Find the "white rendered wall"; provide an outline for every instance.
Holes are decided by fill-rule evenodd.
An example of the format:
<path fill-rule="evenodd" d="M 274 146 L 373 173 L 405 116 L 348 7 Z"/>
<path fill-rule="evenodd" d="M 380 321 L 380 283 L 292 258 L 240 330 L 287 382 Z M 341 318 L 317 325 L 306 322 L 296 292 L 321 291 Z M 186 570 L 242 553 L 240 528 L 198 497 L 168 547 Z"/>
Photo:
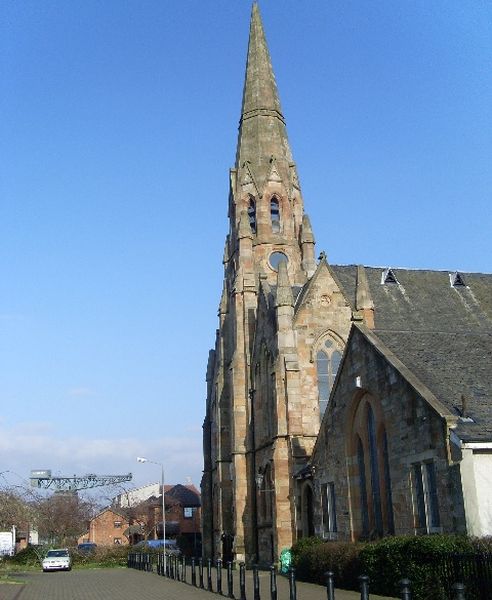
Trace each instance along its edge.
<path fill-rule="evenodd" d="M 492 453 L 480 453 L 474 452 L 474 467 L 478 501 L 478 516 L 481 528 L 481 533 L 476 535 L 488 536 L 492 535 Z"/>
<path fill-rule="evenodd" d="M 461 462 L 461 474 L 467 529 L 468 535 L 480 536 L 492 535 L 492 452 L 477 452 L 472 449 L 463 449 L 463 458 Z"/>
<path fill-rule="evenodd" d="M 160 483 L 154 483 L 141 487 L 130 490 L 117 496 L 114 501 L 114 505 L 122 508 L 133 507 L 153 496 L 160 497 Z"/>

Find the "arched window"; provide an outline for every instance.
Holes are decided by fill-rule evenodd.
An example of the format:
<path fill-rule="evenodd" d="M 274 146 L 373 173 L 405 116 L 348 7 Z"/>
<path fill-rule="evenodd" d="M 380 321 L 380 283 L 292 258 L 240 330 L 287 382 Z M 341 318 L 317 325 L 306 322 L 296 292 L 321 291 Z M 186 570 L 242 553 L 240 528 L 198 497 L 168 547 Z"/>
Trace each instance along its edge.
<path fill-rule="evenodd" d="M 357 399 L 354 407 L 353 420 L 353 435 L 350 452 L 352 460 L 357 463 L 358 477 L 354 478 L 353 489 L 353 496 L 354 500 L 353 509 L 361 515 L 361 523 L 356 525 L 355 534 L 357 538 L 375 538 L 394 533 L 395 529 L 394 522 L 390 472 L 388 440 L 385 428 L 383 411 L 380 401 L 366 393 Z"/>
<path fill-rule="evenodd" d="M 317 353 L 316 357 L 318 392 L 320 415 L 322 416 L 326 409 L 330 395 L 341 360 L 342 355 L 335 344 L 332 339 L 327 339 Z"/>
<path fill-rule="evenodd" d="M 263 484 L 263 488 L 264 500 L 265 511 L 264 515 L 266 521 L 271 522 L 273 515 L 273 494 L 271 474 L 271 470 L 269 464 L 265 469 Z"/>
<path fill-rule="evenodd" d="M 362 534 L 367 535 L 369 531 L 369 518 L 368 509 L 367 490 L 365 470 L 365 461 L 363 444 L 359 436 L 358 438 L 357 447 L 357 459 L 359 475 L 359 483 L 360 503 L 362 527 Z"/>
<path fill-rule="evenodd" d="M 254 198 L 250 196 L 248 208 L 248 214 L 249 222 L 251 229 L 254 234 L 256 234 L 257 230 L 256 215 L 256 207 Z"/>
<path fill-rule="evenodd" d="M 383 526 L 381 502 L 380 480 L 379 475 L 377 446 L 376 439 L 376 432 L 374 414 L 372 407 L 368 404 L 367 415 L 367 421 L 369 448 L 372 500 L 374 515 L 374 524 L 377 534 L 382 537 L 383 535 Z"/>
<path fill-rule="evenodd" d="M 389 458 L 387 437 L 385 429 L 383 429 L 383 450 L 384 472 L 384 479 L 386 495 L 387 522 L 388 524 L 388 533 L 393 535 L 395 530 L 394 527 L 394 522 L 393 507 L 391 487 L 391 481 L 389 463 Z"/>
<path fill-rule="evenodd" d="M 279 202 L 276 197 L 272 197 L 270 204 L 270 209 L 272 229 L 272 233 L 280 233 L 280 211 Z"/>

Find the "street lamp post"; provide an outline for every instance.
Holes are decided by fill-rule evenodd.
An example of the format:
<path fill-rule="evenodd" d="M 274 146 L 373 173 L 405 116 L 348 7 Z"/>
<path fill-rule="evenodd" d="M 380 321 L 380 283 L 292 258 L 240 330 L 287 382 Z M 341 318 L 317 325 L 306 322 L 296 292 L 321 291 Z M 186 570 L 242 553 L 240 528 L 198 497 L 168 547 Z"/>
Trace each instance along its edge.
<path fill-rule="evenodd" d="M 165 503 L 165 499 L 164 476 L 164 468 L 163 463 L 158 462 L 150 460 L 144 457 L 137 457 L 137 462 L 142 463 L 149 463 L 159 465 L 161 468 L 161 476 L 162 498 L 162 517 L 163 529 L 162 538 L 163 542 L 164 562 L 164 573 L 168 572 L 167 571 L 166 542 L 166 526 Z"/>

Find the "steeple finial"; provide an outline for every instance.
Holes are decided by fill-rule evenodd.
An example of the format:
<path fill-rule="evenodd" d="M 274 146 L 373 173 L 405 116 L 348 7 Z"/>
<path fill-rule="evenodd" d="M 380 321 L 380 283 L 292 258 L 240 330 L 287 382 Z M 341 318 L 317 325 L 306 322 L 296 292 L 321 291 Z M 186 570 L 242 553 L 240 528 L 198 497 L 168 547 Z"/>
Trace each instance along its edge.
<path fill-rule="evenodd" d="M 288 167 L 293 161 L 288 141 L 274 74 L 257 3 L 254 2 L 251 16 L 247 62 L 236 158 L 236 168 L 241 169 L 247 160 L 261 189 L 269 174 L 271 166 L 271 157 L 274 156 L 279 166 L 279 174 L 288 182 Z"/>
<path fill-rule="evenodd" d="M 251 116 L 251 112 L 259 110 L 276 112 L 278 117 L 283 121 L 276 83 L 269 52 L 257 3 L 255 2 L 252 8 L 245 82 L 244 86 L 241 118 L 242 120 Z"/>

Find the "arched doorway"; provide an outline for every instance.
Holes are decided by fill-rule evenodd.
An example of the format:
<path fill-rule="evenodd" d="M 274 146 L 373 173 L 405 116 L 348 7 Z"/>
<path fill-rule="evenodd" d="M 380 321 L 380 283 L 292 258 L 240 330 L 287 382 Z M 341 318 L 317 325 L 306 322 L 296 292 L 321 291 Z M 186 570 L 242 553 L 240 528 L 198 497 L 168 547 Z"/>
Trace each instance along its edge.
<path fill-rule="evenodd" d="M 307 537 L 314 536 L 314 502 L 312 486 L 310 482 L 306 482 L 303 487 L 302 494 L 302 536 Z"/>

